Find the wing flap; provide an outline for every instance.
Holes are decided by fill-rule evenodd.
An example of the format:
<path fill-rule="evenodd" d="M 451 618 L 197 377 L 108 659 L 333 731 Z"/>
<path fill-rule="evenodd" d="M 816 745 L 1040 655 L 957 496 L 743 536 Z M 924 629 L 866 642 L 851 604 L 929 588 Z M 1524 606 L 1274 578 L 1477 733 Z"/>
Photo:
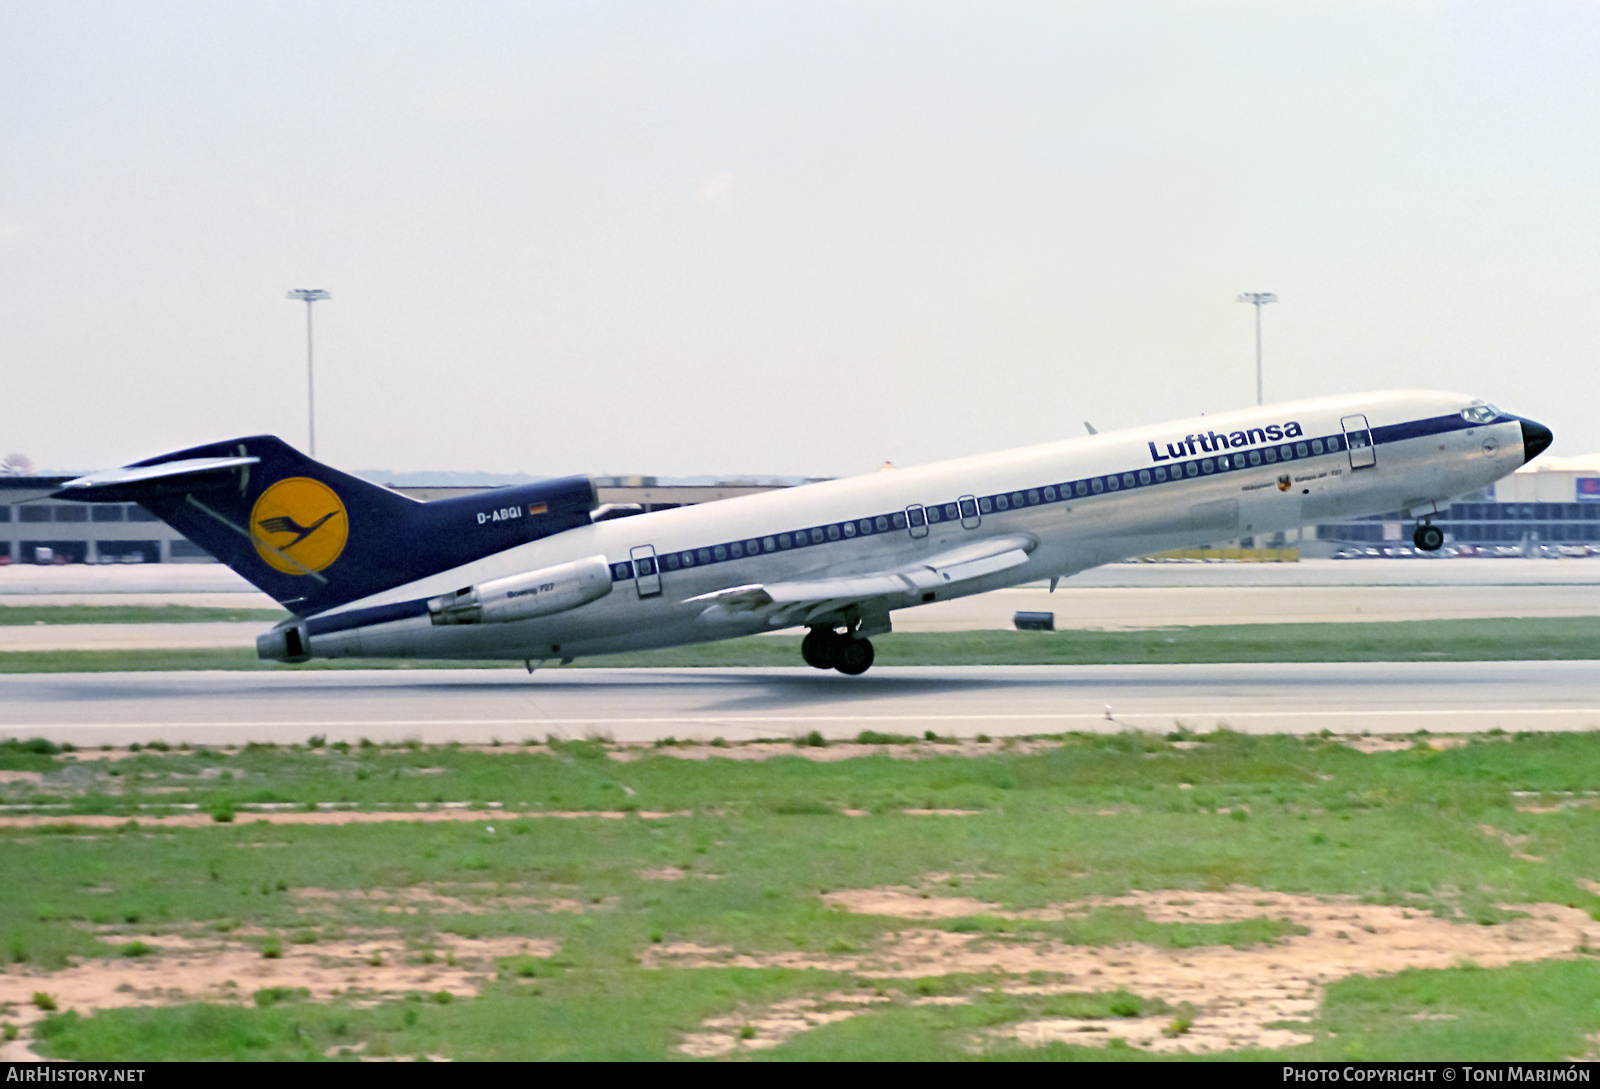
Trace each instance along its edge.
<path fill-rule="evenodd" d="M 1028 535 L 1015 535 L 976 542 L 888 570 L 846 576 L 735 586 L 690 598 L 687 602 L 703 602 L 708 606 L 707 617 L 720 619 L 734 613 L 769 611 L 777 616 L 811 615 L 873 598 L 901 598 L 952 586 L 1026 563 L 1038 540 Z"/>

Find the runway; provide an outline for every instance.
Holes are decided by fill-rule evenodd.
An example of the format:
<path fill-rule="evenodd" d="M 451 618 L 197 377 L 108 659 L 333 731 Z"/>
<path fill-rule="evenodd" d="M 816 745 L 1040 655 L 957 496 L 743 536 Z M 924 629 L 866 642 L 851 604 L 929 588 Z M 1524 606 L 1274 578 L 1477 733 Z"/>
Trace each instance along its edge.
<path fill-rule="evenodd" d="M 997 737 L 1075 731 L 1208 731 L 1221 726 L 1249 733 L 1374 733 L 1590 730 L 1600 728 L 1599 662 L 1360 663 L 963 667 L 887 667 L 854 679 L 807 669 L 555 669 L 528 675 L 519 670 L 456 670 L 35 674 L 0 675 L 0 738 L 44 737 L 85 747 L 155 741 L 179 744 L 303 743 L 316 734 L 331 740 L 479 744 L 593 736 L 625 742 L 801 737 L 814 729 L 830 739 L 849 739 L 868 729 L 891 733 Z"/>
<path fill-rule="evenodd" d="M 996 737 L 1057 732 L 1234 728 L 1241 731 L 1375 733 L 1600 729 L 1600 664 L 1593 661 L 1159 666 L 883 667 L 857 679 L 806 669 L 548 669 L 529 676 L 520 669 L 26 674 L 0 675 L 0 737 L 46 737 L 85 746 L 153 741 L 199 744 L 304 743 L 307 739 L 484 743 L 593 735 L 629 740 L 797 737 L 815 730 L 830 738 L 853 738 L 862 731 Z M 897 631 L 1008 628 L 1015 610 L 1054 611 L 1058 628 L 1156 627 L 1182 624 L 1600 615 L 1600 560 L 1377 560 L 1263 564 L 1118 564 L 1077 575 L 1053 595 L 1035 585 L 897 613 Z M 164 602 L 259 607 L 272 604 L 220 565 L 0 569 L 0 604 Z M 131 646 L 249 646 L 264 623 L 0 626 L 0 651 Z"/>
<path fill-rule="evenodd" d="M 1286 564 L 1114 564 L 1065 579 L 1053 594 L 1042 583 L 901 610 L 892 617 L 896 632 L 1006 630 L 1018 611 L 1053 613 L 1056 630 L 1120 630 L 1224 624 L 1372 622 L 1499 617 L 1567 617 L 1600 615 L 1600 560 L 1441 560 L 1310 561 Z M 22 566 L 0 569 L 0 606 L 177 604 L 221 608 L 276 609 L 276 604 L 224 567 L 215 564 L 43 568 Z M 270 622 L 244 622 L 0 625 L 0 653 L 71 650 L 250 648 Z"/>

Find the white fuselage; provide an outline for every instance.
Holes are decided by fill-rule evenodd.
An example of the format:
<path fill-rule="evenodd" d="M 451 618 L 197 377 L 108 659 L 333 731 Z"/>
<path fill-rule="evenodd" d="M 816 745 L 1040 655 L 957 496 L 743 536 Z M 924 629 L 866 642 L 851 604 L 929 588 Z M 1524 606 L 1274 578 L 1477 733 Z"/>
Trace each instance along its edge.
<path fill-rule="evenodd" d="M 305 622 L 312 657 L 565 658 L 713 640 L 802 623 L 827 623 L 828 603 L 811 603 L 809 609 L 727 610 L 706 599 L 735 588 L 799 584 L 839 585 L 848 576 L 878 576 L 1004 537 L 1023 541 L 1027 561 L 937 587 L 878 593 L 845 606 L 872 617 L 905 607 L 1072 573 L 1127 557 L 1399 509 L 1423 517 L 1437 503 L 1488 485 L 1523 464 L 1523 436 L 1514 416 L 1475 421 L 1461 414 L 1479 401 L 1448 393 L 1402 392 L 1268 406 L 595 523 L 547 537 L 340 607 Z M 609 591 L 547 615 L 480 623 L 445 623 L 425 613 L 384 620 L 384 609 L 602 556 L 611 574 Z"/>

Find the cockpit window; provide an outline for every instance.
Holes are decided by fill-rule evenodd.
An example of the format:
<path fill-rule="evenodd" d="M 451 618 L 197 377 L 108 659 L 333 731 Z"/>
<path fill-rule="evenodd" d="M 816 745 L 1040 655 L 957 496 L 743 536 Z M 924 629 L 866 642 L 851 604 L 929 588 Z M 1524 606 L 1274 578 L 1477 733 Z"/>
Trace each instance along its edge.
<path fill-rule="evenodd" d="M 1460 411 L 1460 415 L 1469 422 L 1481 424 L 1490 422 L 1501 415 L 1500 411 L 1492 405 L 1480 402 Z"/>

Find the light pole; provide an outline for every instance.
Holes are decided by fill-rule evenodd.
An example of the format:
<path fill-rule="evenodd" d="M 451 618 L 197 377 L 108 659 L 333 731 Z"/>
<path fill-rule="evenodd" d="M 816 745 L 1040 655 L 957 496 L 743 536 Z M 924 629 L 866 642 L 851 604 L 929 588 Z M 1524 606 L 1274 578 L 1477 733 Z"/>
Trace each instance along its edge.
<path fill-rule="evenodd" d="M 1274 293 L 1262 293 L 1244 293 L 1237 296 L 1237 301 L 1251 303 L 1256 307 L 1256 358 L 1257 400 L 1258 406 L 1263 404 L 1262 353 L 1261 320 L 1261 309 L 1263 305 L 1279 301 Z"/>
<path fill-rule="evenodd" d="M 315 302 L 332 298 L 330 292 L 322 289 L 295 289 L 288 292 L 287 298 L 306 302 L 307 347 L 309 456 L 315 457 L 314 384 L 313 359 L 313 330 L 312 307 Z"/>

